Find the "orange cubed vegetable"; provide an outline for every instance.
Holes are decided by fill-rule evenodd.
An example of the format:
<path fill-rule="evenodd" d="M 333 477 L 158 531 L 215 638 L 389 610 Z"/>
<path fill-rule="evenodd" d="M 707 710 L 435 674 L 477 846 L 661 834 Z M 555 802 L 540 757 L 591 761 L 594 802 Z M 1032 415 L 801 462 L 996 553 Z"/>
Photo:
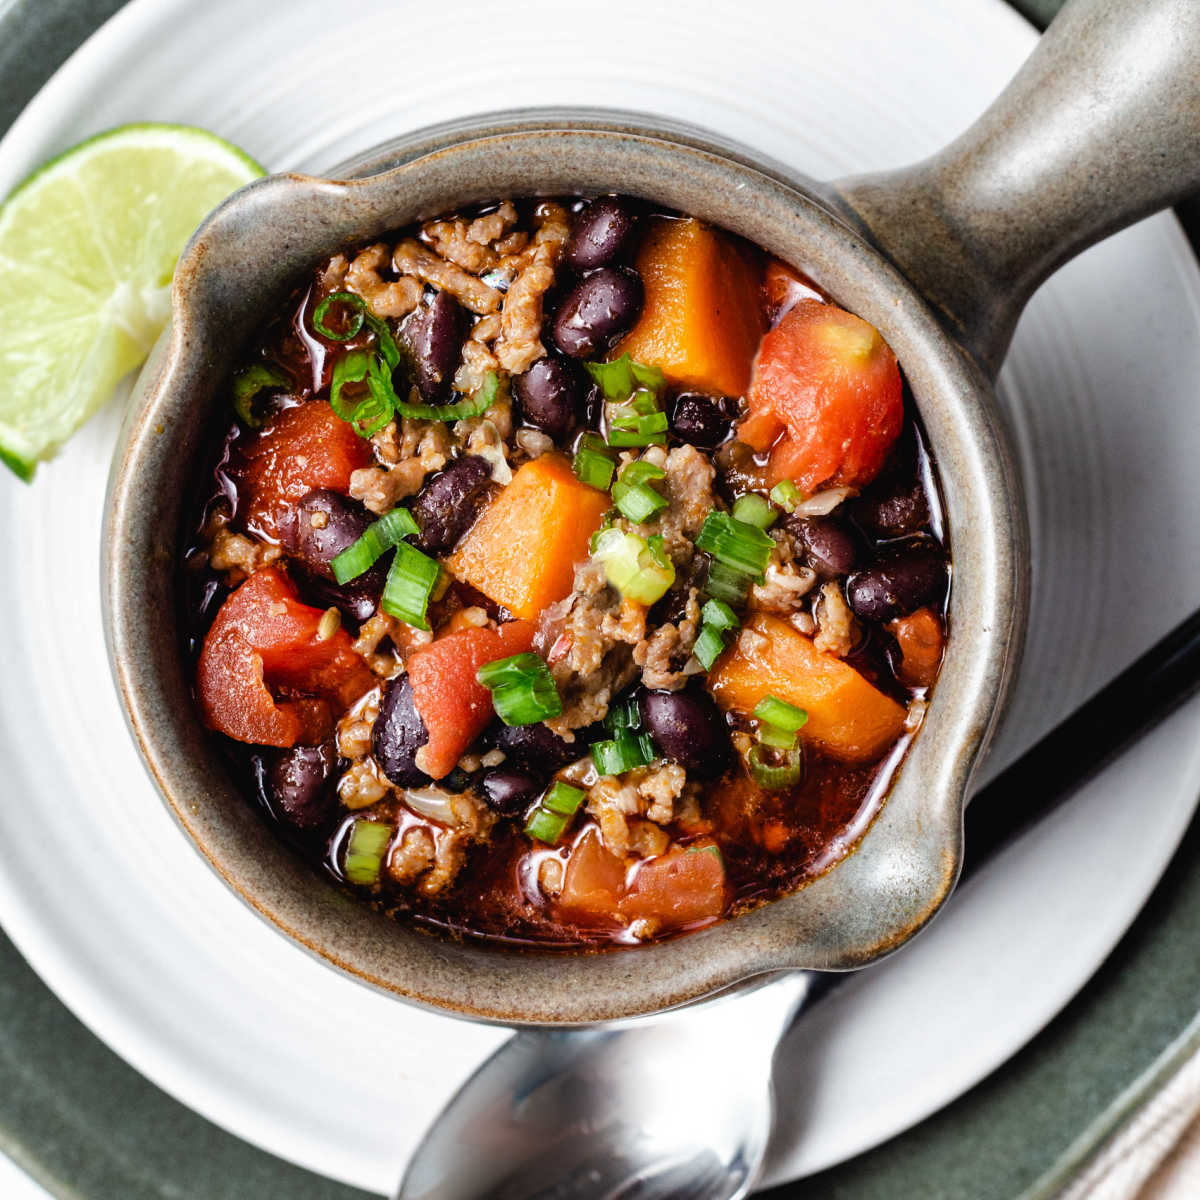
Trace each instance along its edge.
<path fill-rule="evenodd" d="M 720 706 L 749 717 L 757 704 L 770 694 L 809 713 L 800 737 L 819 745 L 831 757 L 847 761 L 864 761 L 876 758 L 903 732 L 906 708 L 881 692 L 849 664 L 816 648 L 811 640 L 779 617 L 759 613 L 748 618 L 740 637 L 715 665 L 709 677 L 709 687 Z"/>
<path fill-rule="evenodd" d="M 747 399 L 748 415 L 737 427 L 738 438 L 760 452 L 769 451 L 769 482 L 791 479 L 806 493 L 824 485 L 864 486 L 878 474 L 904 422 L 902 385 L 897 359 L 874 326 L 836 306 L 802 298 L 763 339 Z"/>
<path fill-rule="evenodd" d="M 324 400 L 314 400 L 284 411 L 247 442 L 234 469 L 246 507 L 244 518 L 251 531 L 275 539 L 279 509 L 296 503 L 313 489 L 324 488 L 348 495 L 351 473 L 374 462 L 370 443 L 358 436 L 347 422 L 340 420 Z"/>
<path fill-rule="evenodd" d="M 597 829 L 593 826 L 588 828 L 575 842 L 568 857 L 564 873 L 562 890 L 557 900 L 558 906 L 577 921 L 618 921 L 620 897 L 625 882 L 626 870 L 623 861 L 605 847 Z"/>
<path fill-rule="evenodd" d="M 898 678 L 910 687 L 929 687 L 935 681 L 943 654 L 945 637 L 942 622 L 934 609 L 923 607 L 905 616 L 897 618 L 885 626 L 897 640 L 901 656 Z"/>
<path fill-rule="evenodd" d="M 664 928 L 678 928 L 721 917 L 727 902 L 727 889 L 723 858 L 717 845 L 708 839 L 684 847 L 674 846 L 666 854 L 645 860 L 637 868 L 620 903 L 620 912 L 628 919 L 646 918 L 659 921 Z"/>
<path fill-rule="evenodd" d="M 645 287 L 645 304 L 637 324 L 613 351 L 613 358 L 628 352 L 634 360 L 659 367 L 673 385 L 716 395 L 741 396 L 750 384 L 752 364 L 764 331 L 760 286 L 763 273 L 729 238 L 696 219 L 657 218 L 650 225 L 637 254 L 637 266 Z"/>
<path fill-rule="evenodd" d="M 377 682 L 340 625 L 322 635 L 323 611 L 301 603 L 287 575 L 272 566 L 255 573 L 225 600 L 205 639 L 197 669 L 197 690 L 204 721 L 209 727 L 243 742 L 284 747 L 320 741 L 330 729 L 329 703 L 343 710 Z"/>
<path fill-rule="evenodd" d="M 448 634 L 411 654 L 406 665 L 412 686 L 414 704 L 429 733 L 428 744 L 419 751 L 418 766 L 436 780 L 448 774 L 493 717 L 491 692 L 477 681 L 476 672 L 484 664 L 530 650 L 535 627 L 527 621 L 513 621 L 496 628 L 476 628 Z"/>
<path fill-rule="evenodd" d="M 518 617 L 533 620 L 543 609 L 572 592 L 575 565 L 588 558 L 590 537 L 598 529 L 612 502 L 607 494 L 579 481 L 563 456 L 548 453 L 520 467 L 509 484 L 481 515 L 446 563 L 451 573 Z"/>

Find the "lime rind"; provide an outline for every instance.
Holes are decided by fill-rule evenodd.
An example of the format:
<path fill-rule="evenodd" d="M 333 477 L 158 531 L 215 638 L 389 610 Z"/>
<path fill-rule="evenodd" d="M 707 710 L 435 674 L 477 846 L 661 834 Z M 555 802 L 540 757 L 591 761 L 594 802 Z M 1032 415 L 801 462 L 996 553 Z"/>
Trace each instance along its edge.
<path fill-rule="evenodd" d="M 0 205 L 0 460 L 25 481 L 111 394 L 117 382 L 143 361 L 168 318 L 170 281 L 178 255 L 199 222 L 232 192 L 265 173 L 258 163 L 225 140 L 191 126 L 142 123 L 100 133 L 41 166 Z"/>

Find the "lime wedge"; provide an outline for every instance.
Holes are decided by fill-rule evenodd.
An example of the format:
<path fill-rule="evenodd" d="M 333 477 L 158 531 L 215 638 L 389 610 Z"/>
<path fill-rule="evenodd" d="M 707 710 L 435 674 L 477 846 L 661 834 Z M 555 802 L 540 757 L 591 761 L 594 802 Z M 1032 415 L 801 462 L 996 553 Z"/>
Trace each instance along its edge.
<path fill-rule="evenodd" d="M 24 181 L 0 207 L 0 459 L 27 481 L 111 394 L 119 379 L 143 362 L 169 315 L 171 277 L 179 254 L 199 222 L 234 190 L 264 173 L 262 167 L 234 146 L 199 128 L 162 124 L 131 124 L 100 134 L 63 153 Z"/>

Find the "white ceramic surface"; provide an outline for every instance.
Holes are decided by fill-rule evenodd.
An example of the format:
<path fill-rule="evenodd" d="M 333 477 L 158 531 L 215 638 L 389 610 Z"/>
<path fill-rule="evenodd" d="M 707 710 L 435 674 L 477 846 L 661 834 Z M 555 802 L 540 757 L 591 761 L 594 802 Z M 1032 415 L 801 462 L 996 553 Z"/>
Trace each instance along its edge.
<path fill-rule="evenodd" d="M 414 1011 L 341 978 L 280 939 L 237 902 L 190 850 L 142 772 L 111 689 L 100 632 L 97 572 L 100 505 L 119 413 L 110 406 L 30 488 L 0 479 L 0 790 L 0 919 L 33 966 L 91 1028 L 154 1081 L 219 1124 L 288 1159 L 373 1190 L 387 1190 L 431 1115 L 504 1032 Z M 960 131 L 1001 87 L 1032 45 L 1034 32 L 999 0 L 928 0 L 920 5 L 799 0 L 705 6 L 681 23 L 675 3 L 613 0 L 601 10 L 535 0 L 512 10 L 521 31 L 488 50 L 495 9 L 479 0 L 457 0 L 450 20 L 434 6 L 361 0 L 337 26 L 325 0 L 249 5 L 228 0 L 136 0 L 67 63 L 0 144 L 0 194 L 46 156 L 97 129 L 134 118 L 199 122 L 242 144 L 271 168 L 319 169 L 404 129 L 484 108 L 547 103 L 607 104 L 680 116 L 746 142 L 819 178 L 900 164 L 932 150 Z M 1036 298 L 1019 331 L 1002 381 L 1028 478 L 1035 529 L 1035 596 L 1026 670 L 993 762 L 1009 759 L 1200 602 L 1200 426 L 1193 414 L 1200 367 L 1200 273 L 1173 218 L 1156 217 L 1073 263 Z M 1200 789 L 1193 704 L 980 877 L 910 949 L 853 983 L 792 1036 L 781 1067 L 784 1130 L 771 1178 L 793 1177 L 869 1147 L 953 1098 L 1019 1047 L 1080 987 L 1132 919 L 1175 846 Z M 466 44 L 465 68 L 448 68 L 450 48 Z"/>

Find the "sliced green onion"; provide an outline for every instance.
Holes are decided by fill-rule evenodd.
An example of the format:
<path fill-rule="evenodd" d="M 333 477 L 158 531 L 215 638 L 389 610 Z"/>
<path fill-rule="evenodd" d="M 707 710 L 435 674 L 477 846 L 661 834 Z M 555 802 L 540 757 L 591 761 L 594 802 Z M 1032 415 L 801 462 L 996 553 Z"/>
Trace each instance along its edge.
<path fill-rule="evenodd" d="M 589 540 L 589 553 L 594 555 L 599 544 L 600 539 L 603 534 L 612 527 L 614 521 L 617 514 L 615 509 L 610 509 L 605 515 L 600 526 L 591 536 Z"/>
<path fill-rule="evenodd" d="M 720 860 L 724 860 L 719 846 L 713 843 L 709 843 L 704 845 L 691 845 L 684 848 L 684 853 L 712 853 Z"/>
<path fill-rule="evenodd" d="M 751 584 L 755 581 L 752 577 L 717 560 L 713 560 L 709 563 L 706 575 L 705 590 L 707 595 L 728 605 L 742 605 L 746 602 Z"/>
<path fill-rule="evenodd" d="M 441 569 L 436 561 L 402 541 L 396 545 L 395 556 L 389 569 L 380 604 L 381 609 L 388 614 L 418 629 L 426 630 L 430 628 L 427 617 L 428 603 L 440 579 Z"/>
<path fill-rule="evenodd" d="M 527 836 L 550 845 L 555 845 L 560 840 L 570 821 L 569 817 L 551 812 L 539 806 L 534 808 L 528 818 L 525 828 Z"/>
<path fill-rule="evenodd" d="M 356 818 L 353 824 L 346 847 L 343 870 L 347 880 L 355 885 L 370 886 L 377 883 L 386 849 L 395 831 L 392 825 L 365 818 Z"/>
<path fill-rule="evenodd" d="M 622 416 L 610 421 L 608 444 L 615 447 L 626 447 L 647 446 L 655 444 L 665 444 L 668 422 L 666 414 L 662 412 L 654 412 L 643 416 L 631 415 L 627 417 Z"/>
<path fill-rule="evenodd" d="M 808 712 L 773 695 L 767 695 L 753 709 L 753 716 L 759 720 L 794 734 L 798 732 L 808 721 Z"/>
<path fill-rule="evenodd" d="M 636 699 L 632 697 L 627 698 L 611 706 L 605 718 L 605 726 L 611 733 L 623 729 L 637 730 L 641 722 L 640 710 Z"/>
<path fill-rule="evenodd" d="M 728 514 L 713 510 L 709 513 L 696 540 L 696 547 L 713 555 L 718 561 L 752 576 L 757 582 L 761 582 L 775 544 L 773 539 L 760 528 L 735 519 Z"/>
<path fill-rule="evenodd" d="M 721 631 L 738 628 L 740 624 L 739 618 L 728 604 L 718 599 L 711 599 L 706 602 L 701 611 L 702 622 Z"/>
<path fill-rule="evenodd" d="M 336 415 L 344 421 L 352 422 L 358 401 L 349 401 L 341 395 L 347 383 L 360 383 L 367 379 L 373 357 L 366 350 L 359 349 L 351 351 L 336 361 L 333 368 L 330 392 L 330 404 Z"/>
<path fill-rule="evenodd" d="M 790 480 L 783 480 L 772 488 L 769 494 L 770 500 L 790 513 L 802 499 L 802 493 L 796 484 Z"/>
<path fill-rule="evenodd" d="M 668 501 L 645 483 L 638 483 L 631 486 L 622 487 L 619 483 L 613 490 L 613 496 L 616 506 L 623 516 L 635 524 L 643 524 L 668 506 Z"/>
<path fill-rule="evenodd" d="M 560 781 L 556 781 L 529 815 L 525 828 L 526 835 L 550 845 L 556 844 L 579 809 L 586 795 L 583 790 Z"/>
<path fill-rule="evenodd" d="M 471 397 L 451 404 L 435 405 L 412 403 L 397 399 L 394 403 L 395 412 L 402 417 L 440 421 L 450 423 L 483 415 L 495 402 L 498 396 L 500 383 L 498 374 L 494 371 L 488 373 L 480 387 Z"/>
<path fill-rule="evenodd" d="M 764 530 L 770 527 L 778 518 L 779 514 L 766 499 L 756 493 L 747 493 L 738 498 L 733 505 L 732 516 L 736 520 Z"/>
<path fill-rule="evenodd" d="M 547 668 L 544 660 L 535 652 L 524 652 L 486 663 L 479 667 L 476 673 L 477 681 L 486 688 L 493 689 L 505 683 L 515 682 L 524 678 L 539 674 Z"/>
<path fill-rule="evenodd" d="M 663 480 L 666 476 L 665 469 L 653 463 L 643 460 L 637 460 L 624 467 L 620 473 L 620 483 L 632 486 L 652 480 Z"/>
<path fill-rule="evenodd" d="M 397 344 L 390 328 L 384 321 L 368 311 L 365 316 L 368 327 L 375 333 L 381 356 L 390 371 L 394 371 L 400 363 L 401 355 Z"/>
<path fill-rule="evenodd" d="M 762 787 L 768 790 L 778 790 L 789 787 L 799 782 L 803 773 L 803 755 L 799 748 L 794 748 L 787 752 L 784 764 L 777 766 L 766 763 L 763 759 L 758 745 L 753 745 L 746 756 L 746 762 L 755 781 Z"/>
<path fill-rule="evenodd" d="M 797 734 L 769 724 L 761 724 L 757 731 L 757 740 L 764 745 L 777 749 L 790 750 L 796 746 L 798 739 Z"/>
<path fill-rule="evenodd" d="M 367 305 L 363 298 L 351 292 L 344 291 L 332 293 L 325 297 L 318 305 L 312 316 L 313 329 L 320 335 L 332 341 L 342 342 L 350 340 L 360 332 L 366 320 Z M 325 318 L 334 305 L 348 307 L 351 311 L 347 318 L 347 330 L 339 333 L 325 325 Z"/>
<path fill-rule="evenodd" d="M 570 817 L 576 814 L 586 796 L 586 792 L 561 780 L 556 780 L 540 802 L 540 806 L 551 812 Z"/>
<path fill-rule="evenodd" d="M 593 743 L 591 747 L 592 758 L 598 772 L 603 775 L 619 775 L 634 768 L 647 765 L 655 760 L 657 753 L 649 734 L 636 735 L 626 728 L 615 732 L 614 738 Z"/>
<path fill-rule="evenodd" d="M 615 465 L 611 457 L 585 446 L 576 452 L 572 465 L 575 475 L 584 483 L 603 491 L 607 491 L 612 483 Z"/>
<path fill-rule="evenodd" d="M 505 724 L 512 726 L 533 724 L 559 715 L 562 711 L 562 701 L 545 661 L 536 653 L 526 652 L 484 664 L 478 669 L 476 675 L 478 682 L 492 692 L 492 702 L 497 714 Z"/>
<path fill-rule="evenodd" d="M 418 526 L 407 509 L 397 508 L 371 524 L 359 539 L 332 559 L 330 566 L 338 584 L 344 584 L 364 573 L 388 550 L 396 546 L 405 538 L 419 532 Z"/>
<path fill-rule="evenodd" d="M 624 401 L 640 386 L 660 393 L 666 386 L 665 376 L 659 368 L 635 362 L 627 353 L 611 362 L 584 364 L 592 379 L 598 384 L 605 399 L 611 401 Z"/>
<path fill-rule="evenodd" d="M 703 625 L 693 647 L 693 654 L 706 671 L 710 670 L 717 659 L 725 651 L 725 644 L 722 632 L 712 625 Z"/>
<path fill-rule="evenodd" d="M 233 404 L 235 412 L 242 424 L 251 429 L 259 428 L 263 422 L 254 416 L 252 402 L 259 393 L 265 390 L 292 387 L 292 380 L 280 370 L 265 363 L 256 363 L 237 373 L 233 381 Z"/>
<path fill-rule="evenodd" d="M 662 551 L 650 545 L 639 536 L 614 528 L 601 530 L 592 554 L 604 567 L 606 579 L 624 598 L 648 605 L 653 604 L 665 594 L 675 581 L 675 569 Z"/>

